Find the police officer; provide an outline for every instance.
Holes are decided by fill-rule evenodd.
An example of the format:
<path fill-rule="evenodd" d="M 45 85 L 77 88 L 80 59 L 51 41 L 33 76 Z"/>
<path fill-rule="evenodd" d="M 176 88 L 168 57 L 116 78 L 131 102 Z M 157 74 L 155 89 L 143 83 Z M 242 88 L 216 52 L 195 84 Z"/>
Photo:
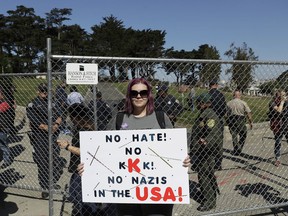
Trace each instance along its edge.
<path fill-rule="evenodd" d="M 96 92 L 96 96 L 97 116 L 97 128 L 99 131 L 108 129 L 107 128 L 107 126 L 112 117 L 112 111 L 110 107 L 107 103 L 102 100 L 102 93 L 99 91 Z M 94 113 L 94 104 L 93 100 L 91 100 L 88 106 L 92 113 Z"/>
<path fill-rule="evenodd" d="M 219 149 L 218 154 L 215 159 L 215 169 L 218 170 L 222 170 L 223 153 L 224 151 L 223 147 L 224 137 L 224 119 L 226 115 L 227 111 L 227 106 L 226 102 L 225 97 L 218 89 L 218 80 L 216 79 L 212 79 L 209 84 L 209 89 L 210 87 L 209 93 L 211 97 L 211 107 L 217 115 L 220 120 L 221 126 L 221 131 L 219 131 L 219 136 L 221 136 L 221 145 L 219 145 Z"/>
<path fill-rule="evenodd" d="M 192 129 L 190 149 L 190 154 L 192 166 L 198 173 L 198 179 L 200 187 L 201 196 L 201 200 L 200 205 L 197 209 L 199 211 L 208 211 L 216 207 L 216 203 L 217 191 L 219 194 L 219 191 L 214 173 L 215 156 L 219 150 L 218 146 L 221 141 L 219 134 L 221 127 L 220 121 L 216 113 L 211 108 L 211 96 L 206 93 L 198 96 L 196 100 L 196 104 L 197 108 L 200 112 L 199 116 L 196 119 Z"/>
<path fill-rule="evenodd" d="M 229 128 L 229 130 L 232 136 L 232 141 L 234 149 L 233 151 L 233 155 L 238 156 L 240 155 L 244 146 L 246 139 L 247 135 L 246 118 L 248 118 L 248 119 L 251 131 L 253 127 L 252 121 L 252 117 L 251 110 L 246 102 L 242 100 L 241 99 L 242 94 L 239 90 L 235 90 L 233 95 L 234 99 L 233 99 L 227 103 L 228 111 L 229 115 L 228 116 L 227 121 Z"/>
<path fill-rule="evenodd" d="M 177 120 L 177 116 L 180 115 L 183 111 L 183 107 L 176 98 L 172 95 L 168 94 L 168 86 L 164 85 L 162 85 L 158 90 L 155 101 L 155 107 L 157 111 L 163 111 L 166 113 L 170 120 L 174 127 Z"/>
<path fill-rule="evenodd" d="M 46 84 L 43 83 L 38 86 L 38 96 L 29 103 L 27 109 L 27 115 L 30 121 L 30 127 L 32 132 L 29 135 L 30 141 L 33 147 L 33 161 L 37 164 L 38 170 L 38 180 L 40 185 L 43 190 L 48 190 L 49 188 L 49 144 L 48 140 L 49 136 L 48 131 L 48 89 Z M 53 104 L 52 109 L 52 119 L 53 125 L 52 129 L 53 155 L 53 175 L 54 189 L 60 189 L 60 186 L 55 184 L 60 178 L 63 171 L 63 162 L 60 157 L 60 148 L 57 144 L 56 141 L 59 134 L 59 127 L 62 121 L 61 117 L 61 112 L 57 111 L 55 106 Z M 42 194 L 42 198 L 47 198 L 49 194 L 45 191 Z"/>
<path fill-rule="evenodd" d="M 68 96 L 66 92 L 66 87 L 67 85 L 65 81 L 62 81 L 59 86 L 57 86 L 55 93 L 55 103 L 61 113 L 62 121 L 62 125 L 60 125 L 60 130 L 67 133 L 68 131 L 66 122 L 67 112 L 68 105 L 67 102 L 67 98 Z"/>

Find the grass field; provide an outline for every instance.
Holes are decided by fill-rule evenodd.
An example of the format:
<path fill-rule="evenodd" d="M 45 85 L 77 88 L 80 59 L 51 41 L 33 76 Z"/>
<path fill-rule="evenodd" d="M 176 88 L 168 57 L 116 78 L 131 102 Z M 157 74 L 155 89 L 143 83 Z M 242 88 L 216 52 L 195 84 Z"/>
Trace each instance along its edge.
<path fill-rule="evenodd" d="M 272 99 L 269 97 L 260 97 L 243 95 L 242 100 L 246 101 L 251 110 L 252 110 L 253 122 L 256 123 L 267 121 L 267 114 L 269 101 Z M 194 122 L 194 120 L 197 116 L 198 115 L 198 111 L 191 112 L 188 106 L 186 98 L 187 98 L 189 92 L 185 93 L 180 93 L 178 92 L 178 88 L 175 86 L 171 85 L 169 89 L 169 93 L 173 95 L 183 104 L 186 109 L 185 110 L 178 119 L 177 124 L 188 128 L 191 126 L 191 122 Z M 115 88 L 116 88 L 124 94 L 125 94 L 127 87 L 127 82 L 123 82 L 125 83 L 114 83 Z M 227 102 L 233 98 L 232 92 L 223 92 Z M 199 95 L 205 92 L 208 92 L 208 89 L 200 88 L 196 88 L 196 95 Z M 156 95 L 156 91 L 154 88 L 153 91 L 154 95 Z"/>
<path fill-rule="evenodd" d="M 246 101 L 252 112 L 253 123 L 258 123 L 262 122 L 267 121 L 268 104 L 271 99 L 272 98 L 262 97 L 248 96 L 242 95 L 242 100 Z M 191 112 L 190 110 L 185 110 L 181 115 L 178 120 L 178 123 L 182 125 L 180 126 L 186 127 L 188 128 L 192 126 L 191 122 L 194 122 L 194 120 L 197 116 L 199 114 L 198 111 Z M 185 107 L 188 108 L 188 106 L 186 100 L 188 93 L 184 94 L 184 99 L 183 101 L 183 96 L 178 93 L 174 95 L 179 99 L 177 100 L 181 101 L 182 100 Z M 223 92 L 224 96 L 225 96 L 226 102 L 233 99 L 233 97 L 232 92 Z M 202 94 L 200 93 L 208 92 L 208 89 L 201 89 L 199 88 L 194 90 L 196 90 L 196 96 Z M 172 88 L 170 92 L 173 92 Z M 175 87 L 175 93 L 176 91 L 177 87 L 176 89 Z"/>
<path fill-rule="evenodd" d="M 18 105 L 25 106 L 35 97 L 37 96 L 37 87 L 40 83 L 45 82 L 45 80 L 32 78 L 17 78 L 13 78 L 13 83 L 16 87 L 17 90 L 15 94 L 15 98 Z M 256 123 L 267 121 L 268 104 L 271 99 L 272 98 L 262 97 L 247 96 L 243 95 L 242 99 L 247 102 L 249 106 L 252 111 L 253 118 L 253 122 Z M 186 109 L 185 110 L 178 119 L 177 124 L 183 127 L 187 127 L 189 128 L 194 120 L 198 114 L 198 111 L 191 112 L 187 104 L 186 100 L 188 93 L 179 93 L 177 87 L 172 85 L 169 89 L 169 93 L 173 95 L 183 104 Z M 113 83 L 114 87 L 124 94 L 125 94 L 127 87 L 127 82 L 123 82 L 121 83 Z M 77 86 L 80 93 L 84 96 L 87 90 L 88 86 L 86 84 Z M 227 102 L 232 99 L 232 92 L 223 92 L 225 96 Z M 196 88 L 196 95 L 199 95 L 204 92 L 208 92 L 208 89 Z M 56 88 L 60 82 L 59 80 L 52 80 L 52 87 L 54 92 Z M 157 90 L 153 89 L 154 96 Z M 69 86 L 67 90 L 69 93 Z"/>
<path fill-rule="evenodd" d="M 23 106 L 27 106 L 30 101 L 37 96 L 37 88 L 40 83 L 47 83 L 47 81 L 42 79 L 30 78 L 13 78 L 13 83 L 16 88 L 15 97 L 15 99 L 18 105 Z M 87 90 L 88 86 L 86 85 L 80 85 L 82 86 L 77 87 L 80 93 L 84 96 Z M 60 83 L 60 80 L 53 80 L 52 83 L 52 87 L 54 93 L 56 88 Z M 67 93 L 69 93 L 69 86 L 67 90 L 66 88 Z"/>

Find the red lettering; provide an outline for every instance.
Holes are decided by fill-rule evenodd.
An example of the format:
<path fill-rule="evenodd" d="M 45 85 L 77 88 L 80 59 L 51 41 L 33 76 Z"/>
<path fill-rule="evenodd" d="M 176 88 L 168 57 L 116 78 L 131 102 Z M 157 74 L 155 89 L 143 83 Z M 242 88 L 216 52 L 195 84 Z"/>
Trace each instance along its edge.
<path fill-rule="evenodd" d="M 177 200 L 176 199 L 175 195 L 172 188 L 171 187 L 167 187 L 164 194 L 163 199 L 164 201 L 168 201 L 166 200 L 171 199 L 173 201 Z"/>
<path fill-rule="evenodd" d="M 151 190 L 151 194 L 155 196 L 151 196 L 151 200 L 153 201 L 157 201 L 161 200 L 161 194 L 160 193 L 161 189 L 158 187 L 153 187 Z"/>
<path fill-rule="evenodd" d="M 140 194 L 140 187 L 136 187 L 136 195 L 137 199 L 141 201 L 145 201 L 148 197 L 148 188 L 146 187 L 144 187 L 144 194 L 142 197 Z"/>
<path fill-rule="evenodd" d="M 138 164 L 140 161 L 141 160 L 137 158 L 137 160 L 136 158 L 134 162 L 132 159 L 128 159 L 128 170 L 130 173 L 134 171 L 138 172 L 139 174 L 141 170 L 140 169 L 138 166 Z"/>
<path fill-rule="evenodd" d="M 150 193 L 149 195 L 149 188 L 147 187 L 143 187 L 143 191 L 141 195 L 141 189 L 140 187 L 136 187 L 136 198 L 140 201 L 144 201 L 148 199 L 148 198 L 155 202 L 160 201 L 163 197 L 163 201 L 171 200 L 172 201 L 176 201 L 176 197 L 171 187 L 166 187 L 168 188 L 164 189 L 162 191 L 162 194 L 165 189 L 164 194 L 163 196 L 162 196 L 160 187 L 152 187 L 150 190 L 151 195 Z M 182 187 L 181 189 L 181 195 L 182 193 Z M 182 201 L 181 199 L 180 201 Z"/>
<path fill-rule="evenodd" d="M 182 187 L 178 187 L 178 192 L 179 200 L 181 203 L 183 199 L 182 196 Z"/>

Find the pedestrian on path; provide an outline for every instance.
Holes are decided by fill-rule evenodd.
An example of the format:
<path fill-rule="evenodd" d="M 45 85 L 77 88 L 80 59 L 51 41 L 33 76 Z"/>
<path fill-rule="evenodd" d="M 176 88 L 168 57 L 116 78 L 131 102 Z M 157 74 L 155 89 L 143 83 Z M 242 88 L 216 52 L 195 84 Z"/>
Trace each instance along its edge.
<path fill-rule="evenodd" d="M 238 156 L 240 155 L 244 146 L 246 139 L 247 135 L 246 118 L 248 118 L 248 119 L 251 131 L 253 127 L 252 121 L 252 117 L 251 110 L 246 102 L 242 100 L 241 99 L 242 94 L 239 90 L 235 90 L 233 94 L 234 99 L 233 99 L 227 103 L 228 111 L 227 123 L 229 128 L 229 130 L 232 136 L 233 150 L 233 155 Z"/>
<path fill-rule="evenodd" d="M 281 142 L 284 135 L 287 141 L 288 139 L 288 103 L 286 94 L 284 90 L 279 90 L 277 91 L 276 91 L 275 95 L 269 105 L 269 112 L 268 116 L 270 120 L 270 128 L 273 132 L 275 141 L 274 152 L 275 156 L 275 160 L 274 165 L 278 167 L 281 163 L 280 161 L 281 153 Z"/>

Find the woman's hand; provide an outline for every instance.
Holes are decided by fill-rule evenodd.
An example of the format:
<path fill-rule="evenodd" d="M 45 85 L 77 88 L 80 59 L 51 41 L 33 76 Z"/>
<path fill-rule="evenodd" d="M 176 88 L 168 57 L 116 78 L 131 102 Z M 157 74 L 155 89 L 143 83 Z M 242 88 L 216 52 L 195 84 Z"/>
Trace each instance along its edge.
<path fill-rule="evenodd" d="M 184 159 L 183 164 L 182 166 L 185 167 L 189 167 L 191 165 L 190 161 L 190 157 L 188 154 L 187 157 Z"/>
<path fill-rule="evenodd" d="M 77 167 L 77 168 L 78 173 L 81 177 L 84 171 L 84 163 L 80 163 Z"/>

